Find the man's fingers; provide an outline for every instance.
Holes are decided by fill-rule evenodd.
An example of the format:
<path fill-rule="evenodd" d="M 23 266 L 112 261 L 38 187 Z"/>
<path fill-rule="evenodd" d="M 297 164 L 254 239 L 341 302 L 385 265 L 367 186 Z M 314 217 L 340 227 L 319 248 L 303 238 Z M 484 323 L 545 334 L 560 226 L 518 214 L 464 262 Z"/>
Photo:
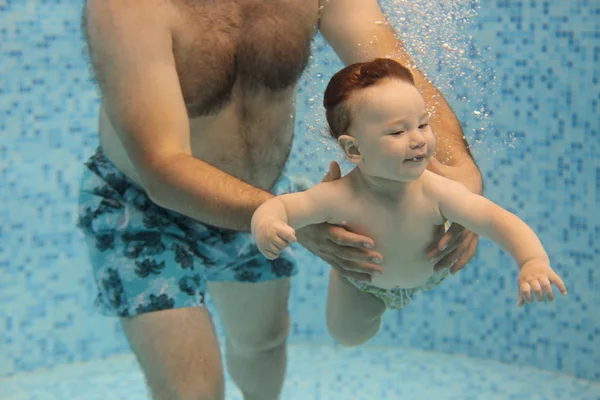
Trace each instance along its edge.
<path fill-rule="evenodd" d="M 353 247 L 363 249 L 373 249 L 375 245 L 372 239 L 349 231 L 342 227 L 331 226 L 329 229 L 329 235 L 328 239 L 334 243 L 341 246 L 349 247 Z"/>
<path fill-rule="evenodd" d="M 449 253 L 440 260 L 436 262 L 434 266 L 434 270 L 437 271 L 442 270 L 446 268 L 450 268 L 460 257 L 463 254 L 461 249 L 459 248 L 456 249 Z"/>
<path fill-rule="evenodd" d="M 325 257 L 322 259 L 341 275 L 345 277 L 354 279 L 358 281 L 369 282 L 371 281 L 371 275 L 363 272 L 357 272 L 349 270 L 345 268 L 334 260 L 333 258 L 329 257 Z"/>
<path fill-rule="evenodd" d="M 330 179 L 332 180 L 336 180 L 341 178 L 341 171 L 340 167 L 338 163 L 334 161 L 335 162 L 331 162 L 329 166 L 330 168 Z"/>
<path fill-rule="evenodd" d="M 350 269 L 357 271 L 368 271 L 374 273 L 381 273 L 383 268 L 379 265 L 383 263 L 382 257 L 378 253 L 362 251 L 348 248 L 335 253 L 336 258 L 342 261 L 346 261 L 345 265 L 354 264 L 357 266 L 345 268 Z"/>
<path fill-rule="evenodd" d="M 442 237 L 438 243 L 438 249 L 442 250 L 461 240 L 462 237 L 465 230 L 465 228 L 459 224 L 453 223 L 448 230 Z"/>
<path fill-rule="evenodd" d="M 443 225 L 436 227 L 437 231 L 434 233 L 434 237 L 432 241 L 428 246 L 426 252 L 426 258 L 431 261 L 435 256 L 439 256 L 440 251 L 438 247 L 439 242 L 444 235 L 445 234 L 445 230 Z"/>
<path fill-rule="evenodd" d="M 442 269 L 451 267 L 451 273 L 455 273 L 466 265 L 474 255 L 476 251 L 478 236 L 472 232 L 464 230 L 464 228 L 461 228 L 462 231 L 460 235 L 455 232 L 449 234 L 451 235 L 456 235 L 447 242 L 447 247 L 441 251 L 435 248 L 428 254 L 429 258 L 428 259 L 435 264 L 435 270 L 438 271 Z"/>
<path fill-rule="evenodd" d="M 359 281 L 366 282 L 370 282 L 371 280 L 371 275 L 363 273 L 352 271 L 345 269 L 338 265 L 334 264 L 330 264 L 333 268 L 343 276 L 347 278 L 351 278 L 356 280 Z"/>
<path fill-rule="evenodd" d="M 430 250 L 427 255 L 427 258 L 431 260 L 437 260 L 436 263 L 456 249 L 464 239 L 465 229 L 461 226 L 457 224 L 453 224 L 447 232 L 442 235 L 438 242 L 433 244 Z"/>
<path fill-rule="evenodd" d="M 442 258 L 437 261 L 434 268 L 437 271 L 446 268 L 454 267 L 459 261 L 463 264 L 455 271 L 461 268 L 471 257 L 473 255 L 468 253 L 471 249 L 474 251 L 472 248 L 472 243 L 475 236 L 467 236 L 466 241 L 464 237 L 462 242 L 459 242 L 457 246 L 453 243 L 447 248 L 442 252 L 440 252 L 440 255 L 445 254 Z"/>
<path fill-rule="evenodd" d="M 478 239 L 476 235 L 473 235 L 473 239 L 469 243 L 467 249 L 450 268 L 450 273 L 453 274 L 457 273 L 461 269 L 472 259 L 476 251 Z"/>
<path fill-rule="evenodd" d="M 339 179 L 341 178 L 341 171 L 338 163 L 336 162 L 331 162 L 329 165 L 329 170 L 326 174 L 322 180 L 322 182 L 327 182 Z"/>
<path fill-rule="evenodd" d="M 350 251 L 345 249 L 337 253 L 329 252 L 331 261 L 332 260 L 343 269 L 347 271 L 351 271 L 373 275 L 379 275 L 383 273 L 382 267 L 377 263 L 370 260 L 375 259 L 381 259 L 377 257 L 374 258 L 359 252 Z"/>

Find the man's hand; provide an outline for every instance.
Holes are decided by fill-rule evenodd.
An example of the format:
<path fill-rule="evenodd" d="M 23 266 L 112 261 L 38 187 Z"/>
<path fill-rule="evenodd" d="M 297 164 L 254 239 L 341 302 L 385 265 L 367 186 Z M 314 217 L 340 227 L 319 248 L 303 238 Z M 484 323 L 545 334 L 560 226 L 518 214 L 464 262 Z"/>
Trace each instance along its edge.
<path fill-rule="evenodd" d="M 450 268 L 450 273 L 454 274 L 465 266 L 475 254 L 478 240 L 478 235 L 470 231 L 458 224 L 454 223 L 450 227 L 447 232 L 444 226 L 441 226 L 432 241 L 432 245 L 427 249 L 427 258 L 435 264 L 434 269 L 438 271 L 446 268 Z M 467 167 L 451 167 L 441 164 L 433 157 L 427 168 L 437 174 L 459 182 L 463 184 L 472 191 L 478 194 L 482 194 L 482 186 L 481 179 L 476 167 L 474 165 Z"/>
<path fill-rule="evenodd" d="M 370 281 L 372 275 L 383 273 L 381 267 L 377 264 L 382 262 L 382 256 L 374 250 L 375 244 L 371 239 L 351 232 L 340 226 L 325 223 L 314 225 L 309 225 L 296 231 L 297 241 L 314 254 L 329 264 L 343 276 L 361 281 Z M 341 172 L 338 163 L 332 162 L 329 170 L 321 182 L 331 181 L 341 178 Z"/>

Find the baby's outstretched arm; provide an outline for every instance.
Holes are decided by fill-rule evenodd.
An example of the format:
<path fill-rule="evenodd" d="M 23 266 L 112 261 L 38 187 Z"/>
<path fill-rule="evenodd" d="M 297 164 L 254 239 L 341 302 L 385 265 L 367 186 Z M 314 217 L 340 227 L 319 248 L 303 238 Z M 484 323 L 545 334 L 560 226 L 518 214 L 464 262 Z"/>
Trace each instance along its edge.
<path fill-rule="evenodd" d="M 335 196 L 333 187 L 340 183 L 326 182 L 315 185 L 306 191 L 277 196 L 264 203 L 254 212 L 251 223 L 251 233 L 261 253 L 270 259 L 276 259 L 289 244 L 296 242 L 295 230 L 308 225 L 331 221 L 331 203 Z"/>
<path fill-rule="evenodd" d="M 520 269 L 517 280 L 519 290 L 517 305 L 521 306 L 526 302 L 533 302 L 532 291 L 537 301 L 544 301 L 544 294 L 548 300 L 553 301 L 552 286 L 553 283 L 564 296 L 567 292 L 564 283 L 549 265 L 549 259 L 539 239 L 530 227 L 515 215 L 497 205 L 484 197 L 471 192 L 461 184 L 452 181 L 436 179 L 432 189 L 438 198 L 440 210 L 443 216 L 449 220 L 460 224 L 476 233 L 493 241 L 514 258 Z"/>

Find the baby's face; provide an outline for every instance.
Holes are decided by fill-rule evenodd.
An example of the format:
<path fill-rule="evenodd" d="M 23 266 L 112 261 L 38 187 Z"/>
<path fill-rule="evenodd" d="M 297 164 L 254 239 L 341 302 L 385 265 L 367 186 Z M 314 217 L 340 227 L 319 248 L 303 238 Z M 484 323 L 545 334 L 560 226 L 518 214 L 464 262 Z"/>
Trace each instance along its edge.
<path fill-rule="evenodd" d="M 370 176 L 398 181 L 407 181 L 416 179 L 423 173 L 435 150 L 435 139 L 429 124 L 429 118 L 423 98 L 417 89 L 409 83 L 396 79 L 389 79 L 367 88 L 351 98 L 352 122 L 349 133 L 356 139 L 361 159 L 358 165 L 363 173 Z"/>

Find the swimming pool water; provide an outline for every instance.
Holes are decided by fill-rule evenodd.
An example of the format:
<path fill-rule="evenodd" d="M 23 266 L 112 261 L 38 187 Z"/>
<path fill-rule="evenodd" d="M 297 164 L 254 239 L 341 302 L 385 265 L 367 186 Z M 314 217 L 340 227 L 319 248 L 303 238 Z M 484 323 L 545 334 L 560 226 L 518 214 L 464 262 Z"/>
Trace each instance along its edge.
<path fill-rule="evenodd" d="M 369 347 L 350 349 L 333 346 L 305 345 L 291 345 L 289 349 L 289 367 L 281 400 L 423 400 L 427 399 L 458 400 L 600 400 L 600 384 L 575 379 L 570 376 L 551 373 L 525 367 L 444 354 L 408 349 Z M 4 400 L 146 400 L 147 396 L 142 376 L 133 355 L 121 355 L 102 360 L 63 366 L 54 369 L 28 373 L 5 380 L 0 380 L 0 397 Z M 242 400 L 241 396 L 228 377 L 226 383 L 226 400 Z"/>

